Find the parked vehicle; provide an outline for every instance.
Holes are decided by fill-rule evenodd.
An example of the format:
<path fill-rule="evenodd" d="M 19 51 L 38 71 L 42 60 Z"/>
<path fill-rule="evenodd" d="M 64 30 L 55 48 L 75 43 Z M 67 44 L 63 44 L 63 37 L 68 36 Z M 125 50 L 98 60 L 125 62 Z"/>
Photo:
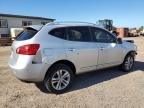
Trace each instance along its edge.
<path fill-rule="evenodd" d="M 141 34 L 139 35 L 144 36 L 144 30 L 139 33 Z"/>
<path fill-rule="evenodd" d="M 23 30 L 23 28 L 11 28 L 10 31 L 11 36 L 12 40 L 14 40 L 18 34 L 22 32 Z"/>
<path fill-rule="evenodd" d="M 131 29 L 129 32 L 128 36 L 131 37 L 136 37 L 140 36 L 140 31 L 136 29 Z"/>
<path fill-rule="evenodd" d="M 82 73 L 105 68 L 116 66 L 120 66 L 123 71 L 128 72 L 133 68 L 135 56 L 136 55 L 137 47 L 132 43 L 124 41 L 120 38 L 118 38 L 107 30 L 94 25 L 95 24 L 81 23 L 51 23 L 44 26 L 30 26 L 25 28 L 23 32 L 19 34 L 15 40 L 12 45 L 12 53 L 9 59 L 8 63 L 13 72 L 18 79 L 26 81 L 40 82 L 42 81 L 47 90 L 54 93 L 62 93 L 66 91 L 71 85 L 76 74 Z"/>

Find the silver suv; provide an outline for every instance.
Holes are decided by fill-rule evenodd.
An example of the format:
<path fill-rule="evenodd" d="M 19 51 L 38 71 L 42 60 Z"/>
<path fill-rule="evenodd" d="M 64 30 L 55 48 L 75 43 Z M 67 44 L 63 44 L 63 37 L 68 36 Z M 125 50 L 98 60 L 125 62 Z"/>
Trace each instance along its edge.
<path fill-rule="evenodd" d="M 25 81 L 40 82 L 42 81 L 46 89 L 51 92 L 56 93 L 62 93 L 67 90 L 70 86 L 72 82 L 75 75 L 86 72 L 91 72 L 91 71 L 110 67 L 115 66 L 120 66 L 122 70 L 127 72 L 131 70 L 134 64 L 134 60 L 136 53 L 137 47 L 132 43 L 124 41 L 119 38 L 117 39 L 115 35 L 112 34 L 108 31 L 93 24 L 83 23 L 50 23 L 44 26 L 32 25 L 34 26 L 25 27 L 24 31 L 19 34 L 15 40 L 12 45 L 12 53 L 9 59 L 8 63 L 14 74 L 18 79 Z"/>

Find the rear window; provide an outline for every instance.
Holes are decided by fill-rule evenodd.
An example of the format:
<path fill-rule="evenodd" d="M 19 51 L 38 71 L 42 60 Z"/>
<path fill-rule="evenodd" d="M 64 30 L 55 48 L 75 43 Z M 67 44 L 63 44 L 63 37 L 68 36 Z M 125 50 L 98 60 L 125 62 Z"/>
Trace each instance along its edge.
<path fill-rule="evenodd" d="M 34 35 L 38 32 L 36 30 L 31 28 L 28 28 L 26 29 L 19 34 L 18 35 L 16 38 L 16 40 L 20 41 L 25 40 L 32 39 L 30 38 L 34 37 Z"/>

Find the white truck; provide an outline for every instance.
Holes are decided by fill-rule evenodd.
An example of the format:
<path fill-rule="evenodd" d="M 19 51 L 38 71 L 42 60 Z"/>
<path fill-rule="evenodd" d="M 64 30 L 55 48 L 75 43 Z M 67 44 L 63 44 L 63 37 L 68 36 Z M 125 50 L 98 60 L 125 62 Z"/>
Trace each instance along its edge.
<path fill-rule="evenodd" d="M 17 35 L 24 30 L 22 29 L 24 28 L 11 28 L 10 31 L 11 37 L 13 41 Z"/>
<path fill-rule="evenodd" d="M 140 33 L 140 35 L 144 36 L 144 28 Z"/>

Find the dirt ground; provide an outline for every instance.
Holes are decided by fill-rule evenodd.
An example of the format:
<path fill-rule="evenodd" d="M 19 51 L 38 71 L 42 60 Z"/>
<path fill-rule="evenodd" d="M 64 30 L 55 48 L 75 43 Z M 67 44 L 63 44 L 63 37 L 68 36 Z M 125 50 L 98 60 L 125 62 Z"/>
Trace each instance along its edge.
<path fill-rule="evenodd" d="M 48 93 L 47 94 L 41 85 L 42 84 L 26 83 L 22 82 L 15 78 L 8 67 L 7 63 L 9 55 L 11 50 L 10 47 L 0 47 L 0 108 L 144 108 L 144 37 L 137 37 L 133 38 L 127 38 L 129 39 L 133 39 L 138 46 L 138 55 L 136 59 L 136 63 L 134 69 L 129 73 L 125 73 L 121 71 L 117 68 L 113 68 L 95 72 L 84 74 L 77 76 L 74 83 L 72 88 L 66 93 L 59 95 L 52 94 Z"/>

